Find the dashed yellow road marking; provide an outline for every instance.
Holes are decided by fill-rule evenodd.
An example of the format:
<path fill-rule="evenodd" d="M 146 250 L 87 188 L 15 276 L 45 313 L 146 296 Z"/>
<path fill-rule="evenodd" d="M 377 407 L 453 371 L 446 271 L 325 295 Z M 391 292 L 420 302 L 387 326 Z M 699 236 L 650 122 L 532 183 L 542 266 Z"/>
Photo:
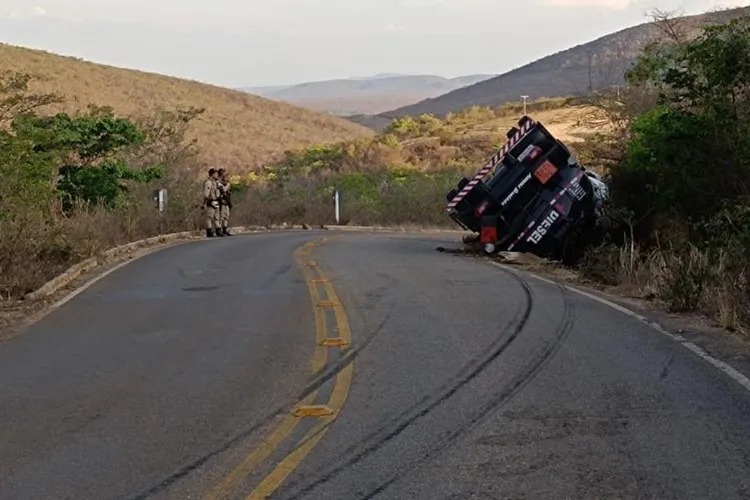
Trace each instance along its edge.
<path fill-rule="evenodd" d="M 244 479 L 259 465 L 271 455 L 276 449 L 292 432 L 300 422 L 300 418 L 292 414 L 288 414 L 274 429 L 261 444 L 250 453 L 227 477 L 205 496 L 205 500 L 217 500 L 225 497 L 239 486 Z M 327 326 L 325 311 L 318 307 L 314 307 L 316 338 L 316 344 L 313 356 L 311 369 L 314 377 L 326 366 L 328 348 L 322 344 L 326 338 Z M 322 279 L 321 283 L 328 283 L 326 278 L 318 278 L 306 267 L 310 264 L 305 260 L 309 257 L 311 249 L 325 241 L 325 238 L 307 243 L 300 248 L 294 253 L 308 285 L 309 294 L 314 305 L 321 301 L 319 292 L 315 281 Z M 314 390 L 298 403 L 300 407 L 311 405 L 317 395 L 318 391 Z M 315 267 L 314 261 L 310 267 Z"/>
<path fill-rule="evenodd" d="M 332 347 L 348 347 L 348 342 L 344 338 L 340 337 L 332 337 L 330 338 L 326 338 L 322 343 L 323 346 Z"/>
<path fill-rule="evenodd" d="M 339 305 L 337 301 L 329 300 L 322 300 L 317 303 L 318 308 L 319 307 L 324 307 L 331 308 L 336 306 Z"/>
<path fill-rule="evenodd" d="M 293 413 L 294 416 L 301 417 L 320 417 L 332 415 L 335 411 L 326 405 L 300 405 Z"/>

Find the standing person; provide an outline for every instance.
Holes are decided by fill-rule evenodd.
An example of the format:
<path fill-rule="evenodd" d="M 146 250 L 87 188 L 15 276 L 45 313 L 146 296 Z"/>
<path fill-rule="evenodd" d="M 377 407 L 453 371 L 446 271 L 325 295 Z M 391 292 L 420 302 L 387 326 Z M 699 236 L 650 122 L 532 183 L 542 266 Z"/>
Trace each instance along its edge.
<path fill-rule="evenodd" d="M 219 202 L 220 194 L 217 179 L 217 171 L 212 167 L 208 172 L 208 179 L 205 180 L 203 188 L 204 204 L 206 211 L 206 237 L 223 236 L 221 229 L 219 209 L 220 210 Z"/>
<path fill-rule="evenodd" d="M 232 206 L 230 188 L 230 184 L 224 168 L 218 170 L 218 184 L 220 192 L 219 205 L 220 203 L 220 216 L 222 236 L 231 236 L 228 230 L 229 217 Z"/>

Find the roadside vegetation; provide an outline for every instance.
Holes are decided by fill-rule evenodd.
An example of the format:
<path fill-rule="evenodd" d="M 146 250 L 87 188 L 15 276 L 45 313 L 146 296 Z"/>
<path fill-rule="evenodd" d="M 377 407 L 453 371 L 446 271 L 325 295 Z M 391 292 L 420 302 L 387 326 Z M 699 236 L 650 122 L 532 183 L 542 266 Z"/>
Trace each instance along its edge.
<path fill-rule="evenodd" d="M 354 225 L 390 225 L 457 228 L 445 214 L 446 194 L 463 175 L 472 175 L 505 141 L 505 133 L 520 117 L 519 109 L 513 104 L 495 109 L 474 107 L 449 115 L 443 121 L 428 114 L 395 120 L 375 137 L 287 152 L 284 159 L 257 172 L 233 177 L 239 210 L 248 215 L 242 219 L 252 224 L 269 224 L 284 220 L 290 223 L 334 223 L 333 197 L 336 190 L 340 193 L 342 223 Z M 594 132 L 583 126 L 584 120 L 590 127 L 597 116 L 606 119 L 601 111 L 572 99 L 555 99 L 529 103 L 529 111 L 575 149 L 576 144 L 582 144 L 586 135 Z"/>
<path fill-rule="evenodd" d="M 35 93 L 28 90 L 32 77 L 23 73 L 5 73 L 0 79 L 0 177 L 3 181 L 0 185 L 0 297 L 10 300 L 32 290 L 69 266 L 112 246 L 174 229 L 195 227 L 197 198 L 195 186 L 197 153 L 196 143 L 185 136 L 190 124 L 203 111 L 192 108 L 168 110 L 126 118 L 117 116 L 111 108 L 92 106 L 78 113 L 38 114 L 40 108 L 64 101 L 57 93 Z M 163 186 L 170 187 L 169 205 L 161 217 L 152 201 L 152 189 Z"/>
<path fill-rule="evenodd" d="M 619 229 L 597 248 L 592 249 L 579 268 L 584 276 L 629 290 L 638 296 L 658 300 L 673 312 L 704 312 L 726 329 L 742 329 L 750 320 L 750 112 L 750 19 L 746 17 L 721 25 L 706 27 L 698 37 L 687 36 L 687 29 L 679 19 L 663 16 L 658 21 L 664 35 L 646 49 L 627 76 L 629 87 L 619 97 L 602 95 L 594 103 L 611 118 L 611 130 L 591 138 L 589 152 L 607 171 L 611 188 L 610 218 Z"/>

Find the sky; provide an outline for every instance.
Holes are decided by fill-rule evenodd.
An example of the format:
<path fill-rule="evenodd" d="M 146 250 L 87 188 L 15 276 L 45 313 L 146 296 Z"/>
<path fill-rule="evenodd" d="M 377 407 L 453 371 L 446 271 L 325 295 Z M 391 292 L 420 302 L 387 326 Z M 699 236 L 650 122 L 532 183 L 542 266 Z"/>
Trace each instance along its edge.
<path fill-rule="evenodd" d="M 277 0 L 0 0 L 0 41 L 112 65 L 161 73 L 229 87 L 277 85 L 382 73 L 433 74 L 449 77 L 478 73 L 499 74 L 551 54 L 649 20 L 648 13 L 654 8 L 694 15 L 715 8 L 750 5 L 750 0 Z"/>

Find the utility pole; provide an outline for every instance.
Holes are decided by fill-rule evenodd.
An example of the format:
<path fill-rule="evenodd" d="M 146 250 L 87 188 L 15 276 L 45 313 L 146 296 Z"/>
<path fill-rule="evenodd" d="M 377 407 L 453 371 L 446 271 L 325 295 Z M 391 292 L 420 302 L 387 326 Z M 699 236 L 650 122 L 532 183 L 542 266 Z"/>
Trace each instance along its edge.
<path fill-rule="evenodd" d="M 522 95 L 521 97 L 523 101 L 523 115 L 526 116 L 527 112 L 527 99 L 530 97 L 527 95 Z"/>

